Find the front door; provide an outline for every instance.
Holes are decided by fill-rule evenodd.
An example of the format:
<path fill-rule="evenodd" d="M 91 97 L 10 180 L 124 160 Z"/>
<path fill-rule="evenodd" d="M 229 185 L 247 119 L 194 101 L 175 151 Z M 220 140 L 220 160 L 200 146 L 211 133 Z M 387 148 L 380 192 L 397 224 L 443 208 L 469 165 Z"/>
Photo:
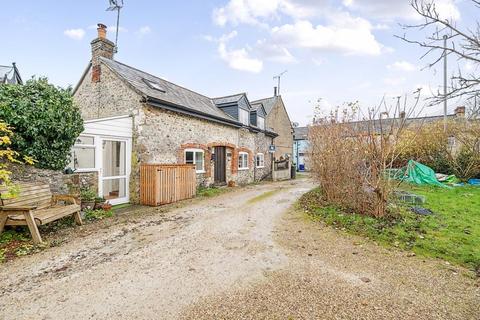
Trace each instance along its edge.
<path fill-rule="evenodd" d="M 214 154 L 215 152 L 214 171 L 214 180 L 216 184 L 225 184 L 226 182 L 226 148 L 224 147 L 215 147 Z"/>
<path fill-rule="evenodd" d="M 129 184 L 128 174 L 127 141 L 123 140 L 118 140 L 102 139 L 102 165 L 101 169 L 99 190 L 101 195 L 112 204 L 116 204 L 128 202 L 128 182 Z"/>

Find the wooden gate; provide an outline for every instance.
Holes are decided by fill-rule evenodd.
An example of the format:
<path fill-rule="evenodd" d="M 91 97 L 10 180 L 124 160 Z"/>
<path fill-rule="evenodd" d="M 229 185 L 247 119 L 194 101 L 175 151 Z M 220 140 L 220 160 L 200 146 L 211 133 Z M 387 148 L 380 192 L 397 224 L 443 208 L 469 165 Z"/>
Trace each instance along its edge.
<path fill-rule="evenodd" d="M 156 164 L 142 164 L 140 167 L 140 201 L 142 205 L 156 206 L 175 202 L 194 197 L 196 193 L 196 170 L 194 165 L 186 164 L 187 165 L 179 164 L 170 165 Z"/>

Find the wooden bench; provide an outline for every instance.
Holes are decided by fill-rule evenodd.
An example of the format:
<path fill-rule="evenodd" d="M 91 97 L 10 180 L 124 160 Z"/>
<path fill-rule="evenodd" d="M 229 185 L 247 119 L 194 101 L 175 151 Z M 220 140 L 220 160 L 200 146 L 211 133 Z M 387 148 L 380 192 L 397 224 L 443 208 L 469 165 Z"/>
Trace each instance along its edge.
<path fill-rule="evenodd" d="M 53 195 L 48 184 L 39 184 L 21 183 L 19 186 L 19 193 L 17 197 L 9 199 L 2 199 L 1 194 L 6 192 L 0 189 L 1 204 L 0 209 L 0 234 L 3 232 L 4 226 L 16 226 L 27 225 L 33 238 L 34 243 L 41 243 L 42 241 L 37 225 L 43 225 L 72 214 L 78 226 L 82 224 L 80 213 L 81 208 L 74 197 L 70 195 Z"/>

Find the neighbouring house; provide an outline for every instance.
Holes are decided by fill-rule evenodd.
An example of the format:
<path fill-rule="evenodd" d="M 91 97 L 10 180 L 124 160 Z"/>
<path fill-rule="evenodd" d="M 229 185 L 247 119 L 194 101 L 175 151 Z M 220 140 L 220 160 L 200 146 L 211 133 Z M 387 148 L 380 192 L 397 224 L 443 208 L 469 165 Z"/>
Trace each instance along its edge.
<path fill-rule="evenodd" d="M 265 126 L 279 135 L 274 139 L 275 151 L 274 155 L 276 159 L 285 158 L 291 158 L 293 153 L 293 128 L 287 111 L 281 95 L 277 95 L 277 89 L 275 86 L 274 91 L 274 96 L 272 97 L 262 99 L 251 102 L 252 106 L 256 108 L 262 106 L 266 114 L 265 121 Z"/>
<path fill-rule="evenodd" d="M 309 150 L 308 135 L 308 131 L 309 127 L 294 127 L 294 133 L 293 137 L 294 141 L 293 152 L 293 160 L 296 166 L 297 171 L 308 171 L 308 158 Z"/>
<path fill-rule="evenodd" d="M 0 84 L 23 84 L 23 82 L 18 69 L 16 65 L 16 63 L 12 63 L 12 66 L 6 66 L 0 65 Z"/>
<path fill-rule="evenodd" d="M 98 172 L 98 193 L 113 204 L 137 201 L 139 192 L 139 164 L 145 163 L 178 164 L 195 164 L 198 185 L 245 184 L 271 177 L 272 166 L 269 148 L 278 134 L 265 127 L 265 108 L 251 105 L 245 93 L 213 98 L 208 97 L 150 74 L 114 60 L 114 43 L 106 38 L 106 26 L 98 24 L 98 37 L 91 42 L 92 59 L 74 90 L 74 98 L 85 120 L 85 130 L 78 139 L 72 151 L 71 167 L 77 172 L 88 171 Z"/>

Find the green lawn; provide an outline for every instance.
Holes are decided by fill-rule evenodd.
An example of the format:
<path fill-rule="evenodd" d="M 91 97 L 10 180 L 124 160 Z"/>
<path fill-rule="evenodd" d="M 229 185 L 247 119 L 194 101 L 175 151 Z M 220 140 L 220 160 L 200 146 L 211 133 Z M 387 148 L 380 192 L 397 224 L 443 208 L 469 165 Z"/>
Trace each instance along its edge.
<path fill-rule="evenodd" d="M 480 187 L 459 187 L 452 189 L 445 189 L 437 187 L 423 187 L 407 185 L 402 185 L 401 189 L 426 197 L 426 203 L 422 206 L 433 211 L 434 215 L 426 216 L 421 216 L 411 213 L 406 206 L 398 205 L 393 205 L 391 210 L 396 213 L 394 217 L 379 219 L 344 212 L 338 208 L 324 203 L 321 199 L 321 191 L 316 189 L 308 193 L 301 198 L 299 204 L 312 218 L 321 220 L 326 223 L 355 234 L 366 236 L 383 244 L 392 245 L 415 252 L 416 254 L 439 258 L 468 267 L 480 273 Z"/>

